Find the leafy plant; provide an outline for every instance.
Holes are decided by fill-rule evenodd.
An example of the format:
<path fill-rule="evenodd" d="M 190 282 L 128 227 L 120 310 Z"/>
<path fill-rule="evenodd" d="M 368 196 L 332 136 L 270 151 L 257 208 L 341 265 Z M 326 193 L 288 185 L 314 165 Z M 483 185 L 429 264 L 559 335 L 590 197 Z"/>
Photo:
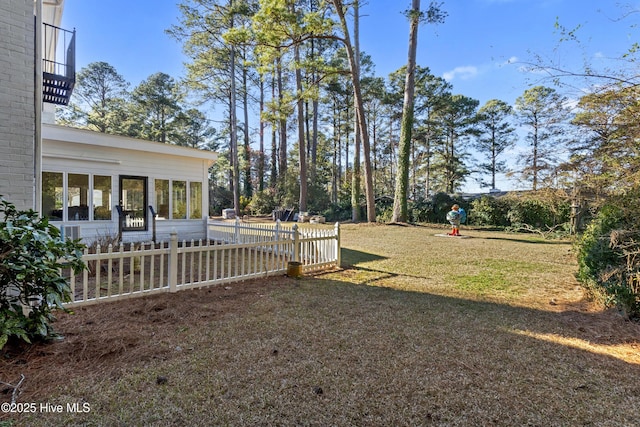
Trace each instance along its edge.
<path fill-rule="evenodd" d="M 473 220 L 475 225 L 494 226 L 508 226 L 509 222 L 507 218 L 507 214 L 509 210 L 509 204 L 507 200 L 503 198 L 499 198 L 483 195 L 481 198 L 473 200 L 471 204 L 473 212 Z"/>
<path fill-rule="evenodd" d="M 640 209 L 637 205 L 638 196 L 637 191 L 619 198 L 616 203 L 603 206 L 576 244 L 579 269 L 577 275 L 578 279 L 594 291 L 597 296 L 603 297 L 605 303 L 617 306 L 628 318 L 640 318 L 640 250 L 640 230 L 636 224 Z"/>
<path fill-rule="evenodd" d="M 52 311 L 62 307 L 62 303 L 70 299 L 70 289 L 66 280 L 60 273 L 61 269 L 69 267 L 79 274 L 85 267 L 82 257 L 82 245 L 78 241 L 64 240 L 57 228 L 49 223 L 47 218 L 39 218 L 35 211 L 18 211 L 15 206 L 0 196 L 0 348 L 4 347 L 11 336 L 29 342 L 37 338 L 46 338 L 54 334 L 50 324 L 54 319 Z"/>
<path fill-rule="evenodd" d="M 275 192 L 272 188 L 268 188 L 262 191 L 258 191 L 254 193 L 248 207 L 252 215 L 264 215 L 271 214 L 273 210 L 277 208 L 276 196 Z"/>

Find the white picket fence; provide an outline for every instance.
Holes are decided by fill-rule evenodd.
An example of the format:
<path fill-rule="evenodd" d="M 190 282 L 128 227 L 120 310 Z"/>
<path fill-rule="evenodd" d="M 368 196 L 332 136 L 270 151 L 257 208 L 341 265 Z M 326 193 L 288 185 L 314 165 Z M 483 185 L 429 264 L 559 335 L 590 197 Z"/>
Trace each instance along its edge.
<path fill-rule="evenodd" d="M 237 217 L 235 222 L 229 222 L 209 220 L 207 224 L 207 240 L 229 244 L 254 244 L 259 246 L 263 242 L 290 242 L 290 245 L 274 245 L 262 248 L 267 251 L 284 251 L 289 260 L 301 262 L 303 271 L 317 270 L 333 266 L 340 265 L 340 243 L 339 238 L 340 232 L 338 223 L 331 229 L 317 227 L 301 228 L 295 223 L 291 226 L 283 225 L 279 219 L 273 224 L 252 224 L 242 223 Z"/>
<path fill-rule="evenodd" d="M 127 248 L 122 244 L 105 248 L 97 247 L 95 253 L 84 252 L 83 259 L 89 268 L 77 276 L 71 271 L 66 271 L 71 289 L 72 301 L 64 304 L 68 307 L 72 307 L 163 292 L 175 292 L 179 290 L 234 282 L 286 273 L 290 262 L 300 262 L 303 272 L 316 271 L 340 266 L 340 232 L 338 223 L 331 229 L 299 229 L 297 224 L 287 228 L 278 222 L 274 225 L 263 225 L 209 221 L 207 225 L 207 241 L 178 242 L 176 232 L 172 233 L 169 242 L 131 245 Z"/>

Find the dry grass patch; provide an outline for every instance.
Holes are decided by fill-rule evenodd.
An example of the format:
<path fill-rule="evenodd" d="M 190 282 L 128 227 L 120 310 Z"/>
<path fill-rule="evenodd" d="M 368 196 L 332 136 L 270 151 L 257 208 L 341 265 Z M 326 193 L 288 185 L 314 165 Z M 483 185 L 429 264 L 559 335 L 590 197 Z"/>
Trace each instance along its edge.
<path fill-rule="evenodd" d="M 44 401 L 60 404 L 82 401 L 91 403 L 91 413 L 13 417 L 19 425 L 141 425 L 164 426 L 254 425 L 375 426 L 404 425 L 529 425 L 552 426 L 583 425 L 635 425 L 640 401 L 638 342 L 640 327 L 588 304 L 573 278 L 574 267 L 568 243 L 542 242 L 508 234 L 466 231 L 475 238 L 462 240 L 433 237 L 440 230 L 423 227 L 395 227 L 351 225 L 343 227 L 345 270 L 296 280 L 276 278 L 202 290 L 88 307 L 71 316 L 62 316 L 58 326 L 67 340 L 45 346 L 38 345 L 4 359 L 0 367 L 2 379 L 21 371 L 28 372 L 28 381 L 20 401 Z M 491 289 L 491 283 L 515 284 L 507 289 Z"/>

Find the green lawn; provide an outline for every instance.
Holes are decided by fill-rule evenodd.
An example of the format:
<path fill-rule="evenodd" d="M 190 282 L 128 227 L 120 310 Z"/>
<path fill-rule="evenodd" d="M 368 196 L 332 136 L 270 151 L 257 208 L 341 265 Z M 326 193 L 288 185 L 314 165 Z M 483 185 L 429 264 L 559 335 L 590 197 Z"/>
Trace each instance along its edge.
<path fill-rule="evenodd" d="M 227 296 L 224 289 L 193 291 L 110 304 L 111 308 L 87 307 L 60 321 L 61 332 L 70 336 L 65 352 L 75 354 L 92 345 L 104 351 L 94 358 L 69 355 L 64 380 L 47 389 L 46 395 L 29 390 L 34 400 L 54 403 L 89 402 L 92 411 L 82 414 L 39 414 L 14 417 L 16 425 L 288 426 L 293 425 L 334 426 L 475 425 L 523 426 L 637 426 L 640 403 L 639 326 L 590 304 L 573 276 L 576 268 L 570 242 L 545 241 L 533 236 L 462 229 L 471 239 L 435 237 L 447 229 L 412 226 L 346 225 L 342 227 L 342 270 L 299 279 L 271 278 L 260 283 L 234 284 L 230 294 L 247 285 L 246 295 Z M 129 338 L 91 340 L 91 332 L 112 330 L 114 335 L 128 328 Z M 48 352 L 62 358 L 53 346 Z"/>

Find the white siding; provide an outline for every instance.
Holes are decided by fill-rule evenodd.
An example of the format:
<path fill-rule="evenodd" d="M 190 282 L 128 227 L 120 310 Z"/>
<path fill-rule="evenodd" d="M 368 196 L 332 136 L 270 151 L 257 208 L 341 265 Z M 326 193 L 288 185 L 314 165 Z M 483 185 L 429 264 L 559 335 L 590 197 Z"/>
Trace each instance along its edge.
<path fill-rule="evenodd" d="M 208 169 L 216 157 L 215 153 L 164 144 L 106 135 L 88 131 L 43 125 L 43 171 L 108 176 L 112 176 L 112 221 L 75 221 L 55 222 L 57 226 L 70 225 L 80 225 L 82 238 L 87 243 L 104 236 L 116 236 L 118 232 L 118 216 L 116 207 L 119 203 L 119 175 L 125 175 L 147 177 L 147 204 L 158 210 L 155 204 L 154 179 L 175 180 L 202 183 L 202 216 L 198 219 L 160 220 L 156 221 L 156 240 L 167 240 L 172 229 L 177 230 L 179 240 L 206 239 L 206 220 L 208 216 Z M 128 231 L 123 233 L 123 241 L 150 241 L 152 237 L 152 221 L 148 220 L 148 231 Z"/>

